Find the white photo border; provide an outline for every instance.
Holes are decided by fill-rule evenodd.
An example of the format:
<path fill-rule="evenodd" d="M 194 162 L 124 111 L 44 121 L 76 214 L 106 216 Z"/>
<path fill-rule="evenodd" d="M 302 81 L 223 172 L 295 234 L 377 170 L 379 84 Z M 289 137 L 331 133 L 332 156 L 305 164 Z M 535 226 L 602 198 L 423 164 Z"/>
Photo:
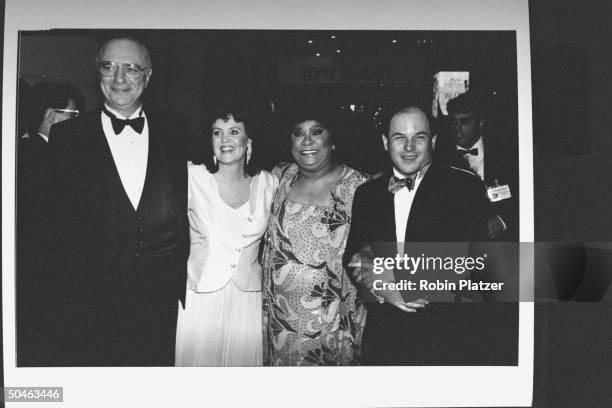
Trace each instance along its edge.
<path fill-rule="evenodd" d="M 331 2 L 312 0 L 274 0 L 263 3 L 246 0 L 185 0 L 180 2 L 131 0 L 5 0 L 2 142 L 3 304 L 4 381 L 6 386 L 64 386 L 64 407 L 153 406 L 260 406 L 364 406 L 368 407 L 449 406 L 531 406 L 533 379 L 534 312 L 533 303 L 520 302 L 518 367 L 379 367 L 195 368 L 16 368 L 14 267 L 15 195 L 15 144 L 18 37 L 19 30 L 118 28 L 123 29 L 238 29 L 379 30 L 510 30 L 516 32 L 517 49 L 518 117 L 520 173 L 520 242 L 533 242 L 534 236 L 530 52 L 528 0 L 381 0 L 338 0 Z M 532 274 L 532 263 L 522 253 L 521 276 Z M 532 286 L 520 290 L 533 291 Z"/>

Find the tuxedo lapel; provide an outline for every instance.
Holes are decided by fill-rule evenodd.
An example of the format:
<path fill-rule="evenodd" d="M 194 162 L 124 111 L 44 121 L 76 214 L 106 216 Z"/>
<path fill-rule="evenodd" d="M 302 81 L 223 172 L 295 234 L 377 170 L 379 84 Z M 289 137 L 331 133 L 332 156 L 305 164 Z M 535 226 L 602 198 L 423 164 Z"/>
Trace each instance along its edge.
<path fill-rule="evenodd" d="M 128 207 L 133 211 L 135 210 L 130 200 L 122 181 L 104 131 L 102 126 L 101 117 L 101 110 L 99 110 L 93 118 L 90 129 L 95 129 L 91 133 L 95 139 L 92 144 L 95 146 L 95 151 L 98 156 L 98 178 L 101 180 L 106 180 L 107 188 L 101 190 L 105 196 L 100 198 L 104 200 L 109 199 L 107 195 L 108 189 L 114 188 L 121 192 L 119 202 L 113 204 L 116 205 L 124 205 Z"/>
<path fill-rule="evenodd" d="M 143 205 L 143 199 L 146 195 L 147 191 L 150 187 L 153 168 L 154 165 L 158 165 L 163 166 L 165 162 L 159 157 L 163 154 L 163 150 L 160 145 L 160 133 L 158 128 L 158 123 L 154 118 L 154 114 L 150 115 L 145 113 L 148 127 L 148 138 L 147 165 L 141 196 L 136 211 L 139 211 Z"/>
<path fill-rule="evenodd" d="M 470 167 L 468 160 L 460 154 L 459 154 L 456 149 L 453 153 L 454 153 L 454 159 L 450 161 L 450 164 L 455 167 L 471 171 L 473 171 Z"/>
<path fill-rule="evenodd" d="M 506 163 L 506 158 L 501 154 L 493 149 L 489 147 L 490 143 L 485 143 L 485 154 L 484 169 L 485 183 L 488 187 L 494 185 L 494 180 L 497 179 L 499 183 L 503 184 L 508 181 L 503 179 L 505 175 L 502 169 L 507 168 Z"/>
<path fill-rule="evenodd" d="M 378 207 L 375 213 L 380 215 L 380 220 L 379 228 L 380 234 L 380 241 L 385 242 L 396 242 L 395 226 L 396 224 L 395 217 L 395 212 L 394 195 L 388 191 L 389 180 L 392 175 L 392 172 L 387 172 L 377 180 L 376 180 Z"/>
<path fill-rule="evenodd" d="M 187 220 L 182 217 L 186 216 L 187 208 L 187 183 L 186 160 L 178 153 L 182 146 L 172 144 L 177 142 L 177 138 L 173 139 L 169 137 L 173 132 L 178 132 L 180 128 L 172 129 L 168 128 L 175 122 L 166 119 L 161 112 L 155 111 L 145 111 L 149 129 L 149 158 L 145 183 L 145 188 L 150 177 L 152 158 L 152 150 L 156 156 L 153 160 L 156 160 L 157 165 L 163 167 L 162 172 L 167 172 L 170 176 L 171 184 L 175 197 L 177 197 L 179 209 L 178 213 L 182 222 Z"/>
<path fill-rule="evenodd" d="M 422 228 L 428 228 L 423 224 L 423 220 L 430 218 L 432 214 L 430 214 L 433 207 L 431 203 L 435 203 L 436 197 L 436 178 L 438 170 L 436 164 L 432 162 L 429 168 L 423 177 L 416 192 L 411 208 L 404 237 L 404 242 L 418 241 L 420 239 Z"/>

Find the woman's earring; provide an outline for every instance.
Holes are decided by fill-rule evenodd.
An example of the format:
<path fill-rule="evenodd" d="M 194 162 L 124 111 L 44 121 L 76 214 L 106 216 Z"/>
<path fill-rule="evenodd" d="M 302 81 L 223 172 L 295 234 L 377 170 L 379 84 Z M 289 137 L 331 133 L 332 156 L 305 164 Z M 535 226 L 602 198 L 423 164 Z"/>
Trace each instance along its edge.
<path fill-rule="evenodd" d="M 213 157 L 213 161 L 215 166 L 216 166 L 218 165 L 216 156 L 214 154 Z"/>
<path fill-rule="evenodd" d="M 251 158 L 252 151 L 252 147 L 249 145 L 248 149 L 247 147 L 246 163 L 248 164 L 250 162 Z"/>

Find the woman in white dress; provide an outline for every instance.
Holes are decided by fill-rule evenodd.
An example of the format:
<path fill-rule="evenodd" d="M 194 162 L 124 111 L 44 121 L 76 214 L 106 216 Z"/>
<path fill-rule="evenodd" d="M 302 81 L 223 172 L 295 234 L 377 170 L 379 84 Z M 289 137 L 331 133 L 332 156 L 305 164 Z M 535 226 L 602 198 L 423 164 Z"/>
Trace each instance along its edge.
<path fill-rule="evenodd" d="M 218 110 L 211 120 L 212 163 L 207 166 L 188 163 L 189 189 L 188 212 L 189 216 L 191 245 L 188 267 L 187 291 L 185 309 L 179 308 L 176 345 L 176 366 L 262 366 L 262 303 L 261 282 L 262 270 L 258 260 L 259 247 L 266 228 L 270 207 L 278 182 L 276 177 L 265 171 L 253 168 L 249 163 L 253 146 L 246 127 L 247 123 L 246 114 L 235 108 L 226 107 Z"/>

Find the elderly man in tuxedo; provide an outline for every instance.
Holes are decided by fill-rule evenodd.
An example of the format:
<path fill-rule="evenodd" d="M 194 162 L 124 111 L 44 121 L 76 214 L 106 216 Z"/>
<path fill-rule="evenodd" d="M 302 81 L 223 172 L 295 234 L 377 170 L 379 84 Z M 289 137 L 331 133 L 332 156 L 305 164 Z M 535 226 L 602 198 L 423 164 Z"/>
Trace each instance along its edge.
<path fill-rule="evenodd" d="M 54 245 L 56 256 L 56 269 L 54 289 L 57 293 L 57 329 L 54 365 L 173 365 L 176 322 L 179 300 L 184 300 L 188 243 L 186 154 L 189 131 L 185 121 L 177 115 L 142 106 L 141 97 L 151 78 L 153 69 L 148 50 L 142 43 L 130 38 L 114 38 L 102 45 L 95 60 L 104 103 L 102 108 L 51 128 L 50 142 L 54 157 L 54 183 L 55 201 L 53 217 L 56 222 Z"/>
<path fill-rule="evenodd" d="M 359 253 L 366 246 L 379 243 L 418 242 L 475 242 L 487 240 L 487 207 L 483 182 L 473 173 L 432 160 L 437 137 L 432 131 L 427 115 L 419 107 L 409 106 L 393 112 L 382 140 L 385 149 L 389 154 L 391 166 L 383 176 L 358 188 L 354 197 L 351 227 L 344 259 L 345 266 L 358 266 L 353 274 L 365 289 L 372 289 L 371 272 Z M 502 330 L 491 329 L 499 317 L 494 308 L 481 303 L 439 303 L 410 299 L 402 292 L 403 300 L 383 297 L 381 302 L 368 302 L 368 316 L 362 343 L 363 364 L 378 365 L 459 365 L 514 364 L 516 360 L 516 321 L 505 321 Z"/>

